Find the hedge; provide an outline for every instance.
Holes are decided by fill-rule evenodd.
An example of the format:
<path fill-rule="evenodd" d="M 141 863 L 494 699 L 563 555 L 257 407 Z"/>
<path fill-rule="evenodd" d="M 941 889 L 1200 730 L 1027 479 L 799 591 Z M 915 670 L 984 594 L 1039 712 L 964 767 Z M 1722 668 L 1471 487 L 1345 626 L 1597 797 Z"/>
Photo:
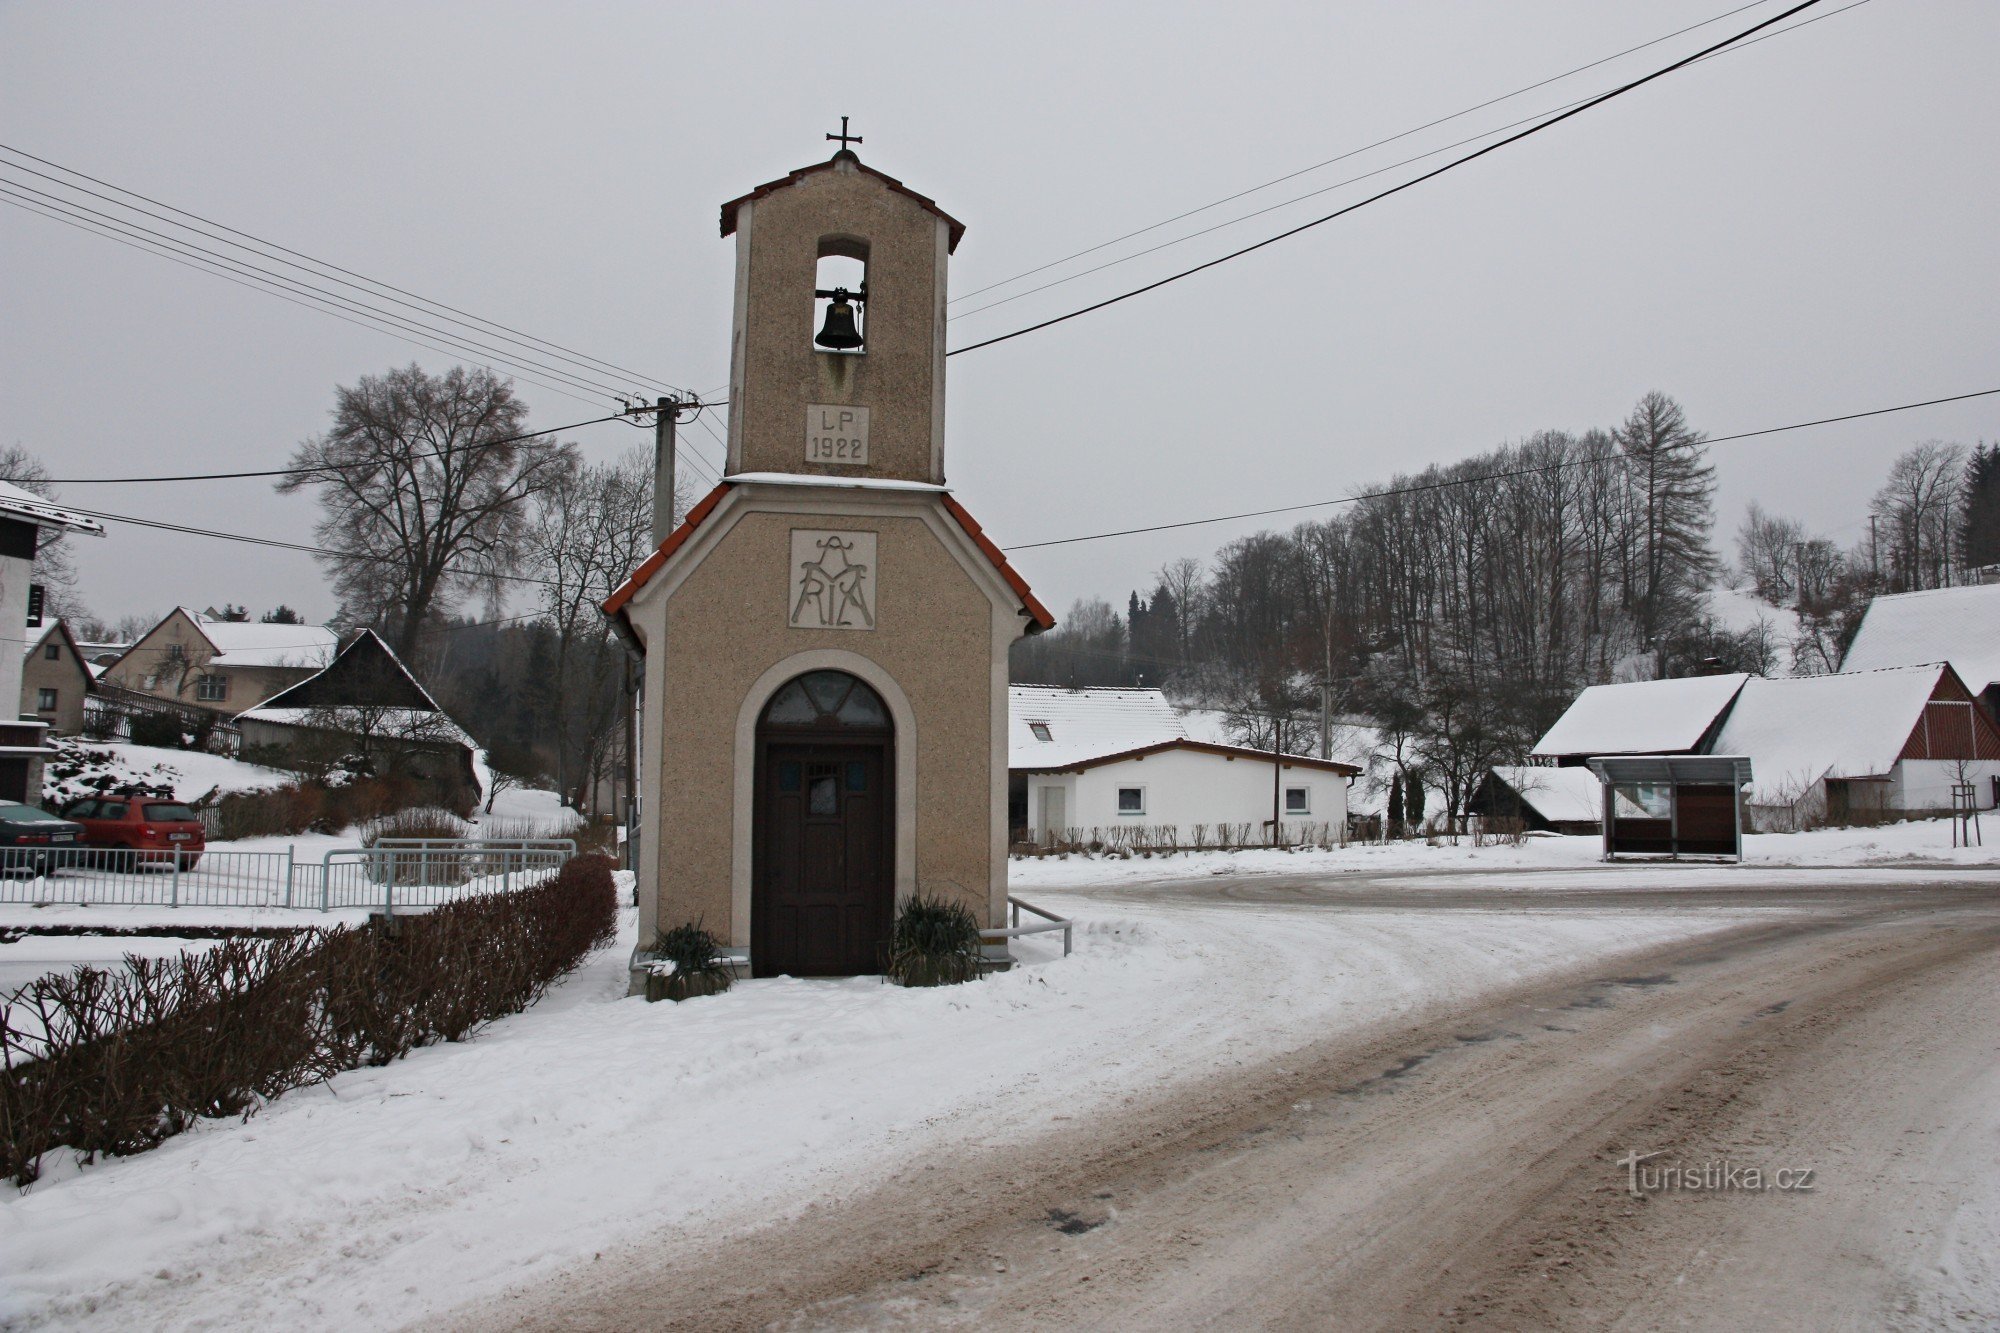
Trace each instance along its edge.
<path fill-rule="evenodd" d="M 163 959 L 128 957 L 121 971 L 87 967 L 42 977 L 0 1003 L 0 1168 L 23 1187 L 37 1179 L 44 1154 L 66 1145 L 86 1160 L 145 1151 L 203 1118 L 251 1114 L 268 1099 L 356 1067 L 387 1064 L 421 1045 L 467 1039 L 493 1019 L 523 1010 L 615 933 L 617 903 L 609 859 L 580 855 L 544 882 L 523 890 L 462 899 L 424 913 L 278 938 L 231 938 L 204 952 Z"/>

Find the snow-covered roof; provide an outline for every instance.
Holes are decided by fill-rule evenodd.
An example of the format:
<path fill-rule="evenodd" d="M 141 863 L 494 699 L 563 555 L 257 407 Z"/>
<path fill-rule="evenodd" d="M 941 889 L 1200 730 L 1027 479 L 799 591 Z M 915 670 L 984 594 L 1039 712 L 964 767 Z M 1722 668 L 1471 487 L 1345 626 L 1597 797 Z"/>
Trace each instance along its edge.
<path fill-rule="evenodd" d="M 102 523 L 54 504 L 42 497 L 6 481 L 0 481 L 0 515 L 34 523 L 38 526 L 82 532 L 99 536 L 106 535 Z"/>
<path fill-rule="evenodd" d="M 209 618 L 186 608 L 180 608 L 217 650 L 214 661 L 223 666 L 296 666 L 322 668 L 330 663 L 339 648 L 338 634 L 326 626 L 227 621 Z"/>
<path fill-rule="evenodd" d="M 731 473 L 723 479 L 731 485 L 742 483 L 777 484 L 801 486 L 945 493 L 951 489 L 945 485 L 899 479 L 858 476 L 765 472 Z"/>
<path fill-rule="evenodd" d="M 1710 727 L 1751 678 L 1743 672 L 1718 675 L 1594 686 L 1585 689 L 1535 746 L 1534 754 L 1544 756 L 1669 753 L 1694 750 Z"/>
<path fill-rule="evenodd" d="M 462 745 L 469 749 L 477 749 L 476 744 L 447 714 L 422 709 L 343 707 L 257 707 L 236 715 L 234 721 L 265 723 Z"/>
<path fill-rule="evenodd" d="M 1994 583 L 1874 597 L 1842 662 L 1843 673 L 1949 661 L 1970 690 L 1978 693 L 2000 679 L 2000 583 Z"/>
<path fill-rule="evenodd" d="M 1885 776 L 1893 768 L 1938 684 L 1944 666 L 1935 664 L 1854 673 L 1777 679 L 1752 679 L 1744 686 L 1713 747 L 1713 753 L 1748 756 L 1753 764 L 1753 801 L 1762 804 L 1791 804 L 1819 779 Z"/>
<path fill-rule="evenodd" d="M 1059 767 L 1185 737 L 1180 717 L 1160 690 L 1131 688 L 1070 689 L 1037 685 L 1009 685 L 1009 766 L 1017 769 Z M 1042 741 L 1034 729 L 1040 723 L 1050 738 Z"/>
<path fill-rule="evenodd" d="M 1492 771 L 1497 778 L 1518 794 L 1524 804 L 1536 811 L 1543 818 L 1553 822 L 1601 822 L 1602 783 L 1590 769 L 1581 767 L 1497 766 Z"/>

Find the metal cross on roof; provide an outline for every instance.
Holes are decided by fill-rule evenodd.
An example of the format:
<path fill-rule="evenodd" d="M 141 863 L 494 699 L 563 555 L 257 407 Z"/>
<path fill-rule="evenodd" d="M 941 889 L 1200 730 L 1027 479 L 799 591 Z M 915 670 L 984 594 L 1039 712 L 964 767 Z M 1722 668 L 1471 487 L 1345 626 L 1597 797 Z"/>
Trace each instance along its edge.
<path fill-rule="evenodd" d="M 841 118 L 841 132 L 837 135 L 830 132 L 825 136 L 827 140 L 840 142 L 842 146 L 841 151 L 848 151 L 849 143 L 861 143 L 864 139 L 860 136 L 852 136 L 848 134 L 849 117 L 844 115 Z"/>

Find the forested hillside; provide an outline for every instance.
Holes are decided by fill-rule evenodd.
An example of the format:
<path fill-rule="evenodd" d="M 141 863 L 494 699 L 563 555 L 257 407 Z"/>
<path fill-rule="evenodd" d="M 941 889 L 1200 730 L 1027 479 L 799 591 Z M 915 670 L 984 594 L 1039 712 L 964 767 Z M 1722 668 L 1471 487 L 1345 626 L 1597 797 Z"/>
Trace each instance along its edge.
<path fill-rule="evenodd" d="M 1770 605 L 1797 613 L 1794 636 L 1715 615 L 1710 592 L 1740 576 L 1724 559 L 1715 535 L 1714 474 L 1701 436 L 1671 397 L 1650 393 L 1616 426 L 1577 434 L 1549 431 L 1453 464 L 1385 478 L 1324 519 L 1232 540 L 1207 563 L 1184 557 L 1161 567 L 1150 588 L 1129 590 L 1122 613 L 1104 599 L 1080 598 L 1054 631 L 1015 646 L 1013 679 L 1067 685 L 1153 684 L 1189 705 L 1224 710 L 1241 741 L 1304 753 L 1320 748 L 1321 717 L 1365 719 L 1454 803 L 1490 763 L 1518 760 L 1584 685 L 1719 670 L 1832 671 L 1869 595 L 1963 580 L 1992 550 L 2000 452 L 1927 442 L 1898 457 L 1870 510 L 1872 538 L 1848 549 L 1755 507 L 1733 543 L 1741 577 Z"/>

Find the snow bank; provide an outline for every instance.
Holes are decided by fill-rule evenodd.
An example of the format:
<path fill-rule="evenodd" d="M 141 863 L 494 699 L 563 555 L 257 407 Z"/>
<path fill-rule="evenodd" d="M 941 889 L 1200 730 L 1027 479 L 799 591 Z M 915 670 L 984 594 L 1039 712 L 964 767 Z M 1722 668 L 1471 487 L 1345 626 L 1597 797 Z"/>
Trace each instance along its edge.
<path fill-rule="evenodd" d="M 1605 866 L 1600 836 L 1593 835 L 1531 835 L 1520 845 L 1474 846 L 1470 837 L 1429 847 L 1422 840 L 1355 844 L 1332 851 L 1193 852 L 1153 858 L 1027 857 L 1009 861 L 1009 890 L 1028 897 L 1043 889 L 1087 889 L 1092 886 L 1225 875 L 1369 875 L 1432 871 L 1449 874 L 1504 872 L 1519 870 L 1603 868 L 1606 875 L 1631 877 L 1662 873 L 1658 863 L 1630 862 Z M 1875 828 L 1827 829 L 1788 834 L 1746 834 L 1744 863 L 1722 869 L 1741 882 L 1740 872 L 1777 867 L 1819 868 L 1939 865 L 2000 868 L 2000 812 L 1989 812 L 1986 824 L 1995 836 L 1987 845 L 1953 849 L 1950 819 L 1914 820 Z M 1670 874 L 1686 875 L 1686 864 L 1670 867 Z"/>
<path fill-rule="evenodd" d="M 219 755 L 173 748 L 141 746 L 119 741 L 64 740 L 57 741 L 46 780 L 51 808 L 87 794 L 79 779 L 104 774 L 118 784 L 135 783 L 171 786 L 177 799 L 192 801 L 219 787 L 225 792 L 269 789 L 296 780 L 296 774 Z M 67 775 L 72 768 L 83 769 L 76 779 Z"/>
<path fill-rule="evenodd" d="M 1723 914 L 1457 912 L 1435 917 L 1234 906 L 1169 910 L 1045 894 L 1037 898 L 1083 922 L 1072 959 L 1047 937 L 1024 946 L 1029 965 L 971 986 L 908 992 L 871 981 L 763 980 L 680 1006 L 622 999 L 633 928 L 540 1005 L 465 1044 L 429 1048 L 387 1068 L 356 1071 L 281 1099 L 250 1121 L 210 1123 L 143 1156 L 99 1165 L 0 1202 L 0 1319 L 21 1326 L 401 1326 L 516 1283 L 534 1282 L 613 1243 L 644 1238 L 664 1251 L 736 1233 L 867 1185 L 915 1149 L 1002 1144 L 1159 1088 L 1226 1075 L 1240 1065 L 1455 997 L 1611 953 L 1693 935 L 1735 919 Z"/>

